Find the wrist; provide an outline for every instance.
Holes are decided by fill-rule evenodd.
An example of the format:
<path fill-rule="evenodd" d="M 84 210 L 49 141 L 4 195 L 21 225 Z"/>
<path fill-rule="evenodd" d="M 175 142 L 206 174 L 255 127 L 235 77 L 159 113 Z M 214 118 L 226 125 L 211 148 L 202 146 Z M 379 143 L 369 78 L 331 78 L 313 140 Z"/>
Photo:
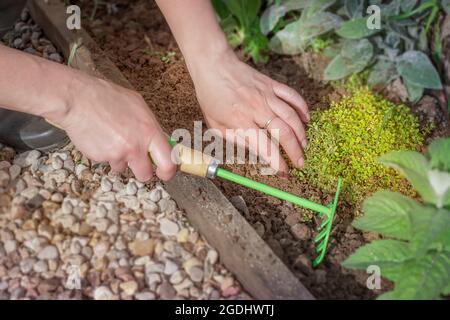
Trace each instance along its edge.
<path fill-rule="evenodd" d="M 203 47 L 199 50 L 193 50 L 188 54 L 184 54 L 186 64 L 191 77 L 195 83 L 196 79 L 201 76 L 201 75 L 205 69 L 210 72 L 219 66 L 231 62 L 233 62 L 238 59 L 232 48 L 229 45 L 225 38 L 224 41 L 220 41 L 216 43 L 208 43 L 207 48 Z"/>

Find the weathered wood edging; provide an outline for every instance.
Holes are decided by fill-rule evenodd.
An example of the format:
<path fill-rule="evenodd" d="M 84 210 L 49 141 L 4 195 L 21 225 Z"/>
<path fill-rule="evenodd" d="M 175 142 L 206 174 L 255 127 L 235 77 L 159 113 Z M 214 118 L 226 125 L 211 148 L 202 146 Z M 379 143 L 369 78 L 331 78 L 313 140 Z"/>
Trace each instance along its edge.
<path fill-rule="evenodd" d="M 237 278 L 248 292 L 257 299 L 315 299 L 312 295 L 273 252 L 264 241 L 214 184 L 210 180 L 178 173 L 175 178 L 165 184 L 168 191 L 180 207 L 186 211 L 189 221 L 208 241 L 219 252 L 221 261 Z M 105 57 L 92 38 L 83 29 L 74 31 L 68 30 L 66 26 L 66 8 L 60 0 L 29 0 L 29 6 L 32 17 L 44 30 L 46 34 L 53 43 L 58 46 L 67 59 L 72 48 L 81 38 L 82 44 L 76 52 L 71 66 L 87 73 L 116 83 L 132 89 L 132 86 L 112 61 Z"/>

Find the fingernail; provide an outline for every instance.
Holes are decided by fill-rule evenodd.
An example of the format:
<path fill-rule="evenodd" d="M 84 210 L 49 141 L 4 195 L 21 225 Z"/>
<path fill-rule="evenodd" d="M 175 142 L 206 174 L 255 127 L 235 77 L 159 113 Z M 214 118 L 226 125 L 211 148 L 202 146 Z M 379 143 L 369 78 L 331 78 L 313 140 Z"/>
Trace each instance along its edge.
<path fill-rule="evenodd" d="M 303 157 L 299 159 L 297 163 L 298 167 L 303 167 L 304 163 L 304 161 Z"/>
<path fill-rule="evenodd" d="M 307 146 L 307 140 L 305 139 L 304 138 L 301 142 L 302 147 L 304 150 Z"/>

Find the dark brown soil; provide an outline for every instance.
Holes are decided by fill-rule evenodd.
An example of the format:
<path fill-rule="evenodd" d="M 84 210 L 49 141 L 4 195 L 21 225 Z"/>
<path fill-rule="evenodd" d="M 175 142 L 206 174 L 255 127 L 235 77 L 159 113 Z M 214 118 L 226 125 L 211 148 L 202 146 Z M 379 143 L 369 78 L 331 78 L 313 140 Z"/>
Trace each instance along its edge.
<path fill-rule="evenodd" d="M 161 13 L 153 2 L 146 0 L 136 0 L 132 1 L 116 0 L 120 11 L 115 15 L 108 15 L 103 7 L 99 8 L 95 20 L 88 21 L 92 6 L 81 1 L 84 25 L 106 54 L 119 68 L 132 84 L 143 96 L 156 115 L 166 132 L 171 132 L 179 127 L 193 131 L 193 121 L 202 119 L 202 115 L 195 96 L 194 88 L 179 50 Z M 340 263 L 358 247 L 377 236 L 369 234 L 363 234 L 353 229 L 350 225 L 355 209 L 344 201 L 339 204 L 330 241 L 329 251 L 325 260 L 316 270 L 311 267 L 309 260 L 314 254 L 312 239 L 317 221 L 291 205 L 230 183 L 216 180 L 216 183 L 230 199 L 235 196 L 242 196 L 248 208 L 241 208 L 242 213 L 273 249 L 276 254 L 285 262 L 317 298 L 326 299 L 367 299 L 375 297 L 381 292 L 368 290 L 366 284 L 367 274 L 362 271 L 347 270 L 340 267 Z M 340 95 L 327 86 L 309 78 L 304 70 L 290 57 L 272 56 L 267 65 L 256 67 L 261 71 L 280 81 L 288 84 L 299 91 L 307 101 L 311 109 L 327 108 L 327 100 L 336 100 Z M 255 167 L 249 166 L 235 166 L 231 169 L 236 172 L 295 194 L 324 203 L 330 202 L 332 196 L 299 181 L 293 176 L 287 179 L 254 175 Z M 163 62 L 160 56 L 174 51 L 176 55 L 167 62 Z M 382 292 L 391 289 L 388 282 L 382 284 Z"/>

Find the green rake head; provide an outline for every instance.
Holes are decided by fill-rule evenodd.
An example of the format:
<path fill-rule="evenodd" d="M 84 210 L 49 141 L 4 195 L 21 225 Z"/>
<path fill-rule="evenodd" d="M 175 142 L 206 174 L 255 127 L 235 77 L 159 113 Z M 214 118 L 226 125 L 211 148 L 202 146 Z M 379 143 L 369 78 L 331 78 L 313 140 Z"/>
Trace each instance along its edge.
<path fill-rule="evenodd" d="M 342 185 L 342 178 L 339 178 L 334 198 L 332 202 L 325 207 L 330 208 L 324 212 L 319 212 L 319 214 L 323 219 L 320 225 L 317 230 L 319 234 L 314 238 L 315 246 L 315 250 L 317 255 L 312 264 L 314 267 L 318 266 L 322 261 L 325 256 L 326 251 L 332 227 L 334 217 L 337 206 L 338 200 Z"/>

